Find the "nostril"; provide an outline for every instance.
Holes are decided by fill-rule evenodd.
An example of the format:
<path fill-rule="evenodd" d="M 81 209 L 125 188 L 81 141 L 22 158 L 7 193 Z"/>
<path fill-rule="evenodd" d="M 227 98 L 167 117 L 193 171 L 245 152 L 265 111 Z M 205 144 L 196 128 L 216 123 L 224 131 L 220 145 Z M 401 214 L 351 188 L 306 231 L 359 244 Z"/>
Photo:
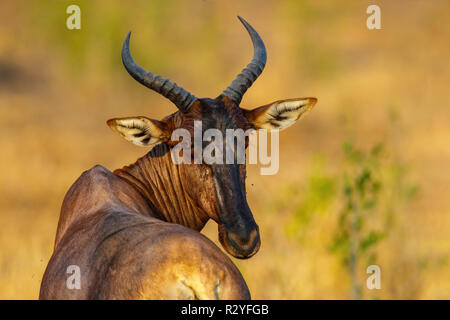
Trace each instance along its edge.
<path fill-rule="evenodd" d="M 243 237 L 231 232 L 227 233 L 228 237 L 233 241 L 240 246 L 246 247 L 250 245 L 254 244 L 256 238 L 259 238 L 259 234 L 257 229 L 254 229 L 254 230 L 249 233 L 248 233 Z"/>
<path fill-rule="evenodd" d="M 260 244 L 260 239 L 258 229 L 254 230 L 244 239 L 232 233 L 227 233 L 226 237 L 228 245 L 230 245 L 233 249 L 233 256 L 240 258 L 245 258 L 243 259 L 249 258 L 255 254 L 259 250 Z"/>
<path fill-rule="evenodd" d="M 237 258 L 246 259 L 251 257 L 258 252 L 261 244 L 259 232 L 258 227 L 251 230 L 253 231 L 246 232 L 244 237 L 243 235 L 232 231 L 228 229 L 223 225 L 219 225 L 219 240 L 226 251 L 230 254 Z"/>

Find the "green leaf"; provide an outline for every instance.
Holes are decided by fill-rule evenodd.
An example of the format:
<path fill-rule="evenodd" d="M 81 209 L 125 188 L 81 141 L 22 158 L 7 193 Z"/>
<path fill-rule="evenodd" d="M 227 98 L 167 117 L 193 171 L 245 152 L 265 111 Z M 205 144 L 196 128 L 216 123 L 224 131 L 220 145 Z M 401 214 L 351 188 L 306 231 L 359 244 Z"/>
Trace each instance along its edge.
<path fill-rule="evenodd" d="M 379 242 L 385 237 L 385 233 L 384 232 L 380 232 L 372 231 L 361 241 L 360 246 L 361 253 L 362 252 L 366 252 L 369 248 L 373 246 Z"/>

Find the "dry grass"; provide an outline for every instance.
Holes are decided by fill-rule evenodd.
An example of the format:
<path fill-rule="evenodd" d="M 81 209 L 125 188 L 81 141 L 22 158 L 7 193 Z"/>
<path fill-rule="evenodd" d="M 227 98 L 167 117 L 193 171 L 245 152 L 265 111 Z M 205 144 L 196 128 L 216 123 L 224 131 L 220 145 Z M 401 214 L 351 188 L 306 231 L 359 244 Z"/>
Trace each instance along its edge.
<path fill-rule="evenodd" d="M 350 283 L 345 269 L 327 248 L 335 231 L 339 203 L 334 203 L 325 213 L 312 217 L 302 232 L 302 242 L 289 237 L 285 231 L 297 203 L 285 193 L 286 187 L 294 185 L 302 190 L 317 153 L 325 159 L 330 172 L 339 173 L 341 166 L 341 146 L 350 131 L 360 147 L 365 148 L 383 140 L 391 153 L 410 167 L 410 179 L 420 186 L 419 196 L 401 207 L 392 234 L 375 248 L 382 271 L 382 289 L 376 292 L 363 291 L 364 298 L 408 298 L 429 299 L 450 297 L 449 253 L 450 249 L 450 168 L 450 128 L 448 124 L 450 65 L 450 26 L 447 21 L 450 4 L 444 1 L 378 1 L 382 9 L 382 31 L 368 31 L 365 26 L 367 1 L 196 1 L 134 2 L 132 7 L 121 1 L 76 1 L 82 8 L 82 31 L 68 31 L 65 27 L 65 8 L 71 2 L 46 0 L 32 3 L 24 1 L 1 1 L 0 13 L 0 299 L 35 299 L 38 295 L 40 280 L 51 253 L 60 205 L 65 193 L 81 172 L 98 163 L 112 169 L 131 163 L 146 151 L 127 144 L 111 133 L 104 122 L 111 117 L 141 114 L 157 118 L 175 110 L 168 102 L 135 83 L 122 68 L 119 56 L 122 38 L 130 28 L 134 31 L 132 46 L 137 62 L 171 78 L 200 96 L 216 96 L 251 57 L 251 45 L 234 15 L 242 15 L 261 33 L 268 49 L 268 64 L 263 74 L 244 98 L 244 106 L 257 106 L 282 98 L 317 96 L 319 104 L 301 123 L 281 134 L 280 172 L 275 176 L 260 176 L 256 167 L 249 167 L 248 198 L 262 233 L 261 251 L 249 261 L 237 261 L 255 298 L 268 299 L 350 298 Z M 204 232 L 213 239 L 217 237 L 215 225 L 209 223 Z M 394 112 L 399 119 L 393 125 L 388 119 Z M 362 266 L 361 279 L 366 277 Z"/>

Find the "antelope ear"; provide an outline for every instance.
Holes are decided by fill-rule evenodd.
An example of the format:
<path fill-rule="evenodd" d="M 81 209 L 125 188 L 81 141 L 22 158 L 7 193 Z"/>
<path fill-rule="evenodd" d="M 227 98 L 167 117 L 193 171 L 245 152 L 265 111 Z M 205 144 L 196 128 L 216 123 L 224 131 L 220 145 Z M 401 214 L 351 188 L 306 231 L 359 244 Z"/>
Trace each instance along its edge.
<path fill-rule="evenodd" d="M 166 132 L 166 125 L 162 122 L 144 117 L 128 117 L 124 118 L 115 118 L 107 121 L 107 125 L 114 131 L 127 140 L 139 146 L 149 147 L 153 147 L 160 143 L 168 140 L 170 136 Z"/>
<path fill-rule="evenodd" d="M 294 99 L 280 100 L 264 106 L 262 106 L 252 110 L 244 110 L 244 113 L 249 122 L 252 123 L 255 129 L 265 129 L 270 130 L 277 129 L 282 130 L 292 125 L 304 114 L 313 108 L 317 101 L 317 98 L 298 98 Z"/>

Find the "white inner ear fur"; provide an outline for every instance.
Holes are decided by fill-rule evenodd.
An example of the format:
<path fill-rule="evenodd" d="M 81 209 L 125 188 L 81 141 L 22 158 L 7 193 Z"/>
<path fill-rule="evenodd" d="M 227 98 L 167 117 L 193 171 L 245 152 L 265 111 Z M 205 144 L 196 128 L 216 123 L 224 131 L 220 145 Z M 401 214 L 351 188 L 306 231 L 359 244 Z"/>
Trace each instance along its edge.
<path fill-rule="evenodd" d="M 282 130 L 287 128 L 293 124 L 305 113 L 312 109 L 316 101 L 315 99 L 305 98 L 306 99 L 280 101 L 273 103 L 261 117 L 257 121 L 257 127 L 269 130 L 274 129 Z"/>
<path fill-rule="evenodd" d="M 127 140 L 139 146 L 152 147 L 161 142 L 161 138 L 163 134 L 162 130 L 157 127 L 151 120 L 141 117 L 136 118 L 129 118 L 113 119 L 108 121 L 108 125 L 115 131 Z"/>

